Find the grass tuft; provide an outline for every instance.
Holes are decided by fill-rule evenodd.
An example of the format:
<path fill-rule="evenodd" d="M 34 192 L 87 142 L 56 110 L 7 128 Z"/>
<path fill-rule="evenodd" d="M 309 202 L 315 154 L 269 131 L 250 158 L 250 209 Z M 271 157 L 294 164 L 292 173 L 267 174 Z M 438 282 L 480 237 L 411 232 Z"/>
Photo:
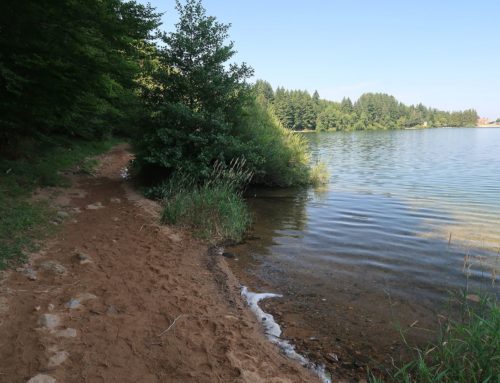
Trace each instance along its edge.
<path fill-rule="evenodd" d="M 240 241 L 251 222 L 251 218 L 246 205 L 241 195 L 244 188 L 252 177 L 252 173 L 245 169 L 245 160 L 238 159 L 233 161 L 227 166 L 219 162 L 215 163 L 211 178 L 201 186 L 193 183 L 188 176 L 177 174 L 162 185 L 161 189 L 156 189 L 155 193 L 164 198 L 164 208 L 162 218 L 163 223 L 176 225 L 192 229 L 196 236 L 214 243 L 230 240 L 236 242 Z"/>
<path fill-rule="evenodd" d="M 396 369 L 391 373 L 390 380 L 395 382 L 414 383 L 459 383 L 500 382 L 500 310 L 495 297 L 482 295 L 478 303 L 469 303 L 466 295 L 460 298 L 461 314 L 460 320 L 447 319 L 441 326 L 437 341 L 424 349 L 414 348 L 414 359 L 405 365 Z M 370 383 L 382 382 L 383 381 L 371 375 Z"/>

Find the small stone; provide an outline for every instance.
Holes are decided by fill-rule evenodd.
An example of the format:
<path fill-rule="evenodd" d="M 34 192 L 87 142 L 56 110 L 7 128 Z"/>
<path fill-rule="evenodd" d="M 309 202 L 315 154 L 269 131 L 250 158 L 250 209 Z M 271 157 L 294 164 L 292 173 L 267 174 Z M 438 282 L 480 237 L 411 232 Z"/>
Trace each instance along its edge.
<path fill-rule="evenodd" d="M 97 203 L 87 205 L 86 208 L 88 210 L 96 210 L 100 209 L 104 207 L 101 202 L 95 202 Z"/>
<path fill-rule="evenodd" d="M 26 382 L 29 383 L 56 383 L 56 380 L 52 377 L 48 375 L 42 374 L 38 374 Z"/>
<path fill-rule="evenodd" d="M 92 263 L 92 258 L 88 255 L 82 252 L 77 252 L 77 257 L 81 265 Z"/>
<path fill-rule="evenodd" d="M 37 276 L 36 271 L 34 271 L 31 267 L 27 266 L 25 267 L 20 267 L 15 270 L 19 272 L 20 272 L 30 280 L 34 281 L 37 280 Z"/>
<path fill-rule="evenodd" d="M 60 218 L 64 219 L 69 217 L 70 216 L 69 213 L 68 213 L 64 211 L 58 211 L 56 214 L 58 218 Z"/>
<path fill-rule="evenodd" d="M 52 312 L 54 309 L 55 307 L 51 302 L 48 306 L 48 311 Z"/>
<path fill-rule="evenodd" d="M 97 296 L 93 294 L 89 293 L 79 293 L 81 294 L 77 295 L 76 300 L 77 300 L 81 303 L 82 303 L 88 300 L 93 300 L 97 299 Z"/>
<path fill-rule="evenodd" d="M 54 329 L 59 326 L 60 322 L 60 318 L 58 315 L 54 314 L 43 314 L 39 319 L 38 323 L 43 327 L 50 329 Z"/>
<path fill-rule="evenodd" d="M 67 269 L 62 265 L 58 262 L 53 260 L 49 260 L 41 263 L 41 265 L 40 265 L 44 270 L 49 271 L 55 274 L 61 275 L 65 275 L 67 273 Z"/>
<path fill-rule="evenodd" d="M 73 299 L 72 297 L 65 305 L 65 307 L 71 309 L 76 309 L 82 306 L 79 300 L 77 299 Z"/>
<path fill-rule="evenodd" d="M 113 305 L 109 305 L 107 308 L 106 313 L 109 315 L 118 315 L 119 313 L 118 309 Z"/>
<path fill-rule="evenodd" d="M 34 309 L 34 311 L 38 311 L 37 312 L 41 310 L 41 306 L 36 306 Z"/>
<path fill-rule="evenodd" d="M 72 328 L 67 328 L 63 330 L 60 330 L 55 333 L 56 337 L 69 338 L 75 338 L 77 335 L 77 330 Z"/>
<path fill-rule="evenodd" d="M 222 256 L 226 258 L 233 259 L 235 258 L 235 255 L 232 253 L 228 252 L 224 252 L 223 251 Z"/>
<path fill-rule="evenodd" d="M 115 203 L 121 203 L 121 199 L 119 198 L 112 198 L 111 197 L 110 202 Z"/>
<path fill-rule="evenodd" d="M 49 358 L 49 359 L 47 367 L 50 369 L 60 366 L 61 364 L 65 362 L 69 355 L 68 352 L 64 351 L 59 351 Z"/>
<path fill-rule="evenodd" d="M 334 362 L 335 363 L 339 361 L 339 359 L 337 355 L 338 354 L 333 353 L 329 353 L 328 355 L 327 353 L 326 359 L 330 361 L 330 362 Z"/>

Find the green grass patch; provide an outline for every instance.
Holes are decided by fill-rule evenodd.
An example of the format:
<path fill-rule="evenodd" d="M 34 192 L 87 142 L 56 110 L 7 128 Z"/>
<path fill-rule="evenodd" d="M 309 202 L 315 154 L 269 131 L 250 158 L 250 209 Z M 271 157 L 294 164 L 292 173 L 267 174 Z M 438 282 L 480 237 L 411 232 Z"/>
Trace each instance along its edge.
<path fill-rule="evenodd" d="M 196 185 L 190 176 L 177 174 L 172 177 L 160 187 L 153 190 L 157 197 L 163 198 L 164 206 L 162 219 L 164 223 L 186 227 L 192 230 L 195 236 L 207 240 L 212 243 L 227 241 L 239 242 L 250 224 L 251 218 L 245 202 L 242 197 L 242 191 L 252 177 L 252 173 L 244 169 L 245 160 L 235 160 L 228 166 L 221 163 L 216 163 L 213 168 L 210 180 L 201 185 Z"/>
<path fill-rule="evenodd" d="M 234 190 L 223 185 L 204 185 L 190 190 L 179 191 L 165 201 L 162 219 L 164 223 L 177 225 L 190 228 L 197 237 L 208 240 L 211 242 L 218 242 L 226 240 L 235 241 L 240 241 L 251 221 L 250 216 L 244 201 Z"/>
<path fill-rule="evenodd" d="M 98 142 L 78 141 L 71 141 L 67 139 L 45 139 L 27 140 L 18 146 L 15 153 L 9 153 L 9 158 L 0 158 L 0 269 L 15 265 L 25 261 L 25 253 L 35 249 L 37 240 L 41 239 L 51 232 L 54 226 L 49 223 L 54 217 L 54 213 L 45 202 L 30 202 L 30 197 L 36 188 L 50 186 L 68 186 L 68 181 L 60 172 L 77 165 L 82 171 L 91 172 L 97 161 L 88 158 L 105 152 L 119 141 L 113 140 L 103 140 Z"/>
<path fill-rule="evenodd" d="M 481 296 L 479 303 L 469 302 L 466 297 L 460 298 L 461 312 L 459 320 L 446 319 L 441 325 L 438 339 L 432 344 L 425 348 L 414 348 L 414 359 L 402 367 L 394 368 L 388 381 L 410 383 L 474 383 L 485 382 L 500 383 L 500 310 L 495 297 L 487 296 Z M 370 381 L 374 383 L 383 381 L 373 377 Z"/>

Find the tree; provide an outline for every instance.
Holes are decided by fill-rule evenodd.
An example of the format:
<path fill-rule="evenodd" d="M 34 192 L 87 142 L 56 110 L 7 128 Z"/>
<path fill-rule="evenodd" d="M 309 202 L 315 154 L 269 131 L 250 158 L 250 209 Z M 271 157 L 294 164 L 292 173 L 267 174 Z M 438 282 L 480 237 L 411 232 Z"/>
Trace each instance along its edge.
<path fill-rule="evenodd" d="M 252 75 L 253 70 L 245 64 L 226 64 L 235 54 L 233 42 L 227 42 L 229 25 L 219 23 L 215 17 L 207 16 L 200 0 L 187 0 L 183 6 L 180 1 L 176 2 L 180 18 L 175 31 L 162 36 L 165 47 L 160 50 L 159 55 L 162 66 L 166 69 L 156 72 L 155 79 L 158 84 L 146 95 L 152 116 L 145 124 L 146 131 L 137 142 L 138 161 L 145 172 L 154 173 L 161 177 L 167 176 L 177 170 L 189 173 L 192 177 L 202 180 L 209 175 L 211 167 L 215 160 L 227 161 L 228 151 L 235 141 L 234 131 L 246 100 L 249 96 L 249 88 L 245 80 Z"/>
<path fill-rule="evenodd" d="M 137 100 L 134 93 L 137 87 L 135 80 L 141 69 L 139 63 L 141 54 L 139 47 L 149 44 L 154 37 L 154 30 L 159 24 L 159 15 L 154 13 L 152 8 L 138 4 L 133 1 L 124 2 L 120 0 L 90 0 L 82 2 L 68 0 L 39 2 L 26 0 L 20 0 L 3 3 L 0 14 L 0 89 L 0 148 L 13 147 L 20 138 L 55 134 L 91 138 L 108 134 L 116 126 L 122 126 L 129 122 Z"/>

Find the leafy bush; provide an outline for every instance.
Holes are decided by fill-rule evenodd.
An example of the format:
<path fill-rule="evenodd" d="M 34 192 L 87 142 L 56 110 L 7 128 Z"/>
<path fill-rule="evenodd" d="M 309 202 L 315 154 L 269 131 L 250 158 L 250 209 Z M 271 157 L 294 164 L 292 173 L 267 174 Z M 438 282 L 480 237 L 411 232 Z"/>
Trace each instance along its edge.
<path fill-rule="evenodd" d="M 235 53 L 232 42 L 227 42 L 229 26 L 220 23 L 213 17 L 207 16 L 200 0 L 187 0 L 185 4 L 177 3 L 180 18 L 175 31 L 163 36 L 164 46 L 159 53 L 160 64 L 152 77 L 154 84 L 143 95 L 151 113 L 143 122 L 143 130 L 135 142 L 136 156 L 136 168 L 146 183 L 153 186 L 178 173 L 189 175 L 198 186 L 209 180 L 212 167 L 217 161 L 228 165 L 234 158 L 246 158 L 246 168 L 254 174 L 253 182 L 281 186 L 309 184 L 309 160 L 306 142 L 298 135 L 284 128 L 267 108 L 256 101 L 257 96 L 244 81 L 254 72 L 246 64 L 236 65 L 227 63 Z"/>
<path fill-rule="evenodd" d="M 229 156 L 244 157 L 247 161 L 247 166 L 254 174 L 253 183 L 284 187 L 295 185 L 305 185 L 310 184 L 310 174 L 308 145 L 304 138 L 299 134 L 283 127 L 276 118 L 267 108 L 253 99 L 246 106 L 234 132 L 233 144 L 227 150 Z"/>

